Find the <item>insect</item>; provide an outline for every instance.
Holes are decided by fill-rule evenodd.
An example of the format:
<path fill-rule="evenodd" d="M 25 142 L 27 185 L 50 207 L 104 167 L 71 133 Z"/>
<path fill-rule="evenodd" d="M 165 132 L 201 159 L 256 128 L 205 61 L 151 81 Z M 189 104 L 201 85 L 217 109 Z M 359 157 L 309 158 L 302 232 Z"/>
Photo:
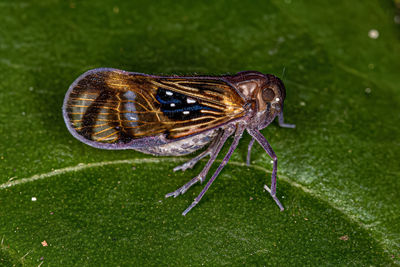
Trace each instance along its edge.
<path fill-rule="evenodd" d="M 192 159 L 182 165 L 176 167 L 173 171 L 190 169 L 200 160 L 207 156 L 211 156 L 202 171 L 187 183 L 173 192 L 166 194 L 166 197 L 177 196 L 186 192 L 190 187 L 198 182 L 204 182 L 213 163 L 227 139 L 233 135 L 233 141 L 222 162 L 200 193 L 182 214 L 185 215 L 199 202 L 225 165 L 238 145 L 240 139 L 245 130 L 253 137 L 248 146 L 247 164 L 250 164 L 251 148 L 256 140 L 273 160 L 273 168 L 270 188 L 265 187 L 281 210 L 285 209 L 276 196 L 277 158 L 269 143 L 259 131 L 266 127 L 277 117 L 281 127 L 294 128 L 295 125 L 284 123 L 283 106 L 286 93 L 283 82 L 274 75 L 251 71 L 240 72 L 235 75 L 186 77 L 174 76 L 157 76 L 106 68 L 101 68 L 88 71 L 75 80 L 66 94 L 63 105 L 63 115 L 67 127 L 73 136 L 84 143 L 96 148 L 117 150 L 118 149 L 132 149 L 149 154 L 163 156 L 179 156 L 188 154 L 200 149 L 209 144 L 208 148 Z"/>

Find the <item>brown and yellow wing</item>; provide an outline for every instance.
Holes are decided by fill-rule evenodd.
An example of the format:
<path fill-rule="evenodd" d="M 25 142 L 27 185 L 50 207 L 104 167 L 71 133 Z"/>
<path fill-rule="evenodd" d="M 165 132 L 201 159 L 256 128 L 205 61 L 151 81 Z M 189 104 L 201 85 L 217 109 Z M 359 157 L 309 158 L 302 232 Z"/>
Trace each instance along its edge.
<path fill-rule="evenodd" d="M 160 142 L 160 137 L 168 141 L 206 131 L 244 115 L 244 101 L 232 87 L 223 80 L 210 77 L 167 77 L 153 76 L 137 73 L 131 73 L 113 69 L 96 69 L 87 72 L 77 79 L 71 86 L 64 100 L 63 112 L 66 123 L 73 135 L 83 142 L 100 147 L 104 144 L 112 144 L 126 146 L 113 148 L 134 148 L 136 143 L 142 143 L 145 138 L 150 146 Z"/>

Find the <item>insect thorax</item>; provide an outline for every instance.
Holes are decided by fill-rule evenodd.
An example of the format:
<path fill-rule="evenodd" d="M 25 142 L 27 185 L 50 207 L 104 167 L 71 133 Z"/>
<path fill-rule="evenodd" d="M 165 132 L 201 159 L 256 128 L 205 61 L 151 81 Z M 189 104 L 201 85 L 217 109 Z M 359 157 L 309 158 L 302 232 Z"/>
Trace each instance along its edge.
<path fill-rule="evenodd" d="M 179 156 L 189 154 L 194 152 L 202 148 L 207 144 L 211 142 L 214 137 L 215 137 L 218 130 L 213 130 L 203 133 L 187 138 L 163 145 L 146 147 L 135 148 L 133 149 L 143 153 L 162 156 Z"/>

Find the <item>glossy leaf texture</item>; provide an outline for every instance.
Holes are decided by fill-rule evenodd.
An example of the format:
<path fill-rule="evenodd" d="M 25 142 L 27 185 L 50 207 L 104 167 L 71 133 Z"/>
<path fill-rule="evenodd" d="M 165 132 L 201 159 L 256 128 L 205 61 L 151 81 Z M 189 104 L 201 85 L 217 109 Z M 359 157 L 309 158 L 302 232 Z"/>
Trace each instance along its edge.
<path fill-rule="evenodd" d="M 400 18 L 394 2 L 373 0 L 365 2 L 343 1 L 311 3 L 307 1 L 163 1 L 158 3 L 145 1 L 126 1 L 122 3 L 109 0 L 89 1 L 5 1 L 0 3 L 0 184 L 0 265 L 54 266 L 89 265 L 242 265 L 352 265 L 359 266 L 400 264 L 400 166 L 398 162 L 400 155 L 400 75 Z M 173 173 L 172 169 L 185 161 L 181 158 L 152 157 L 133 151 L 110 151 L 95 149 L 75 140 L 65 127 L 61 111 L 64 96 L 70 84 L 86 70 L 105 67 L 159 75 L 188 74 L 219 75 L 246 70 L 256 70 L 281 76 L 286 86 L 285 121 L 296 124 L 296 129 L 283 129 L 274 124 L 262 131 L 278 155 L 278 196 L 287 210 L 281 213 L 262 186 L 270 179 L 272 164 L 260 146 L 254 146 L 251 167 L 245 165 L 249 136 L 245 135 L 230 162 L 198 205 L 185 217 L 180 215 L 205 185 L 196 185 L 183 195 L 171 200 L 163 196 L 182 185 L 201 171 L 204 161 L 191 170 Z"/>

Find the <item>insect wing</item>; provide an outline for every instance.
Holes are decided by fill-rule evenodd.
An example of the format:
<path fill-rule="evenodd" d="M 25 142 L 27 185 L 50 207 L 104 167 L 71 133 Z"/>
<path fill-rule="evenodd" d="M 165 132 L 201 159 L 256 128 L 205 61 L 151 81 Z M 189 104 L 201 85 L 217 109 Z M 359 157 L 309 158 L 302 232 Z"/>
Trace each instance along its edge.
<path fill-rule="evenodd" d="M 184 78 L 163 78 L 155 79 L 151 82 L 157 87 L 157 93 L 156 98 L 160 105 L 160 110 L 167 118 L 165 123 L 171 125 L 168 128 L 168 139 L 176 139 L 191 135 L 220 126 L 225 123 L 232 120 L 243 116 L 245 111 L 243 107 L 245 103 L 243 99 L 231 85 L 221 79 L 206 77 L 186 77 Z"/>
<path fill-rule="evenodd" d="M 160 123 L 161 119 L 158 113 L 152 85 L 148 84 L 145 76 L 138 74 L 132 74 L 121 71 L 109 69 L 95 69 L 87 72 L 77 79 L 71 86 L 65 98 L 63 110 L 65 120 L 68 127 L 72 134 L 80 140 L 96 147 L 105 148 L 119 148 L 114 145 L 124 145 L 129 143 L 144 136 L 155 136 L 165 131 L 164 125 Z"/>
<path fill-rule="evenodd" d="M 154 145 L 163 144 L 216 127 L 231 120 L 243 116 L 244 111 L 243 107 L 244 101 L 233 88 L 225 82 L 219 79 L 161 77 L 135 73 L 131 73 L 113 69 L 96 69 L 87 72 L 77 79 L 71 86 L 65 98 L 63 108 L 64 118 L 69 129 L 74 136 L 80 140 L 95 147 L 113 149 L 120 149 L 133 148 L 145 145 Z"/>

